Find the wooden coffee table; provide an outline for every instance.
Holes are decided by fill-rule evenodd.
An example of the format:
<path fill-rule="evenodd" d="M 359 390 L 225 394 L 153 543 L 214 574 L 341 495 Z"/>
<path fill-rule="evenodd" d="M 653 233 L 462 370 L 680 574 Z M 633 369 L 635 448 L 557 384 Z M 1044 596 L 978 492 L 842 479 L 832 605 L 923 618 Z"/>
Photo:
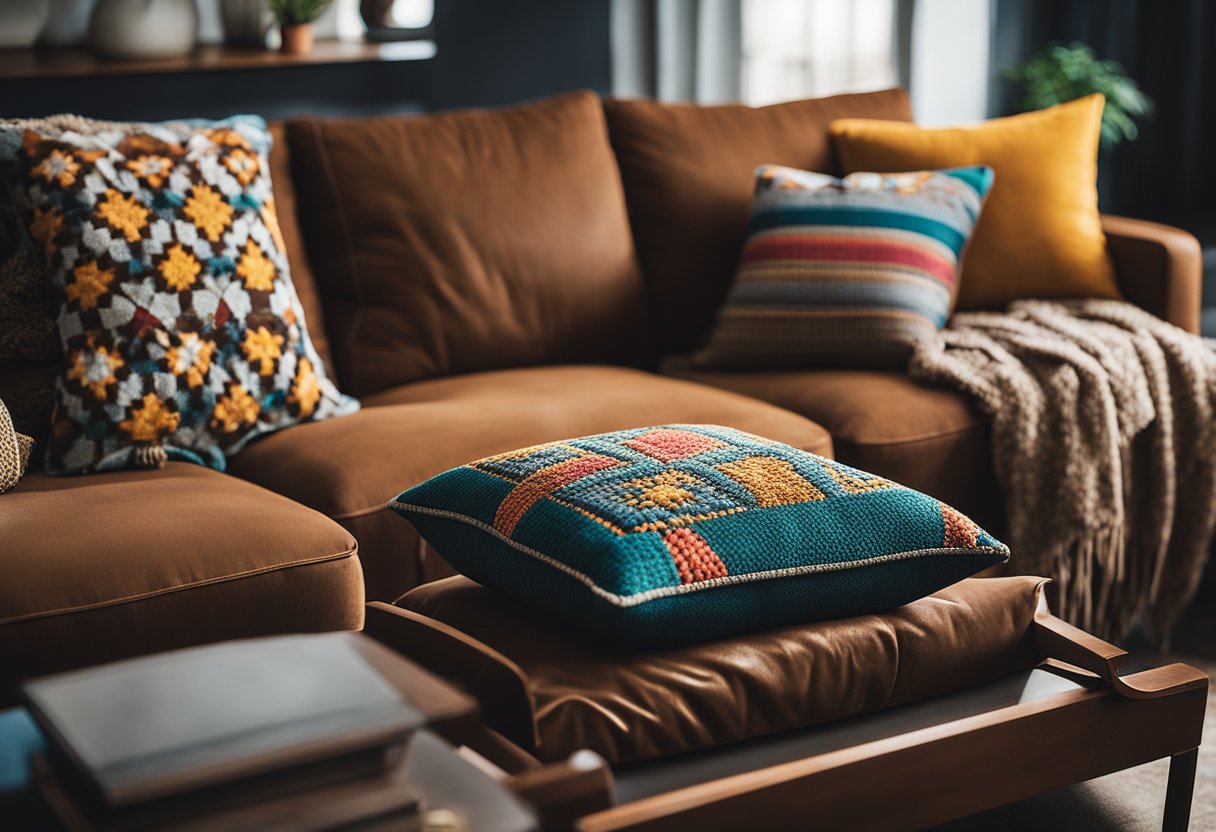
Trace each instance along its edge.
<path fill-rule="evenodd" d="M 393 655 L 372 641 L 356 637 L 372 648 L 364 657 L 415 706 L 424 713 L 432 730 L 417 730 L 408 744 L 403 781 L 419 797 L 424 811 L 447 809 L 462 817 L 466 829 L 490 832 L 531 832 L 539 828 L 536 816 L 529 807 L 482 770 L 457 753 L 455 746 L 439 734 L 466 732 L 475 721 L 476 702 L 407 659 Z M 42 732 L 24 708 L 0 709 L 0 830 L 29 830 L 37 832 L 62 828 L 43 800 L 31 761 L 47 748 Z M 397 819 L 383 824 L 384 829 L 411 830 L 422 828 L 418 818 Z"/>
<path fill-rule="evenodd" d="M 708 750 L 628 764 L 574 763 L 544 765 L 488 727 L 462 740 L 511 774 L 510 784 L 539 809 L 547 828 L 573 828 L 587 832 L 795 828 L 891 830 L 921 829 L 1162 758 L 1172 759 L 1162 827 L 1167 832 L 1187 830 L 1208 686 L 1205 674 L 1183 663 L 1154 668 L 1136 664 L 1127 653 L 1053 617 L 1043 603 L 1028 634 L 1046 660 L 1035 669 L 947 695 L 875 713 Z M 368 604 L 367 633 L 406 654 L 423 642 L 428 619 L 386 604 Z M 479 681 L 465 679 L 468 689 L 476 690 Z"/>

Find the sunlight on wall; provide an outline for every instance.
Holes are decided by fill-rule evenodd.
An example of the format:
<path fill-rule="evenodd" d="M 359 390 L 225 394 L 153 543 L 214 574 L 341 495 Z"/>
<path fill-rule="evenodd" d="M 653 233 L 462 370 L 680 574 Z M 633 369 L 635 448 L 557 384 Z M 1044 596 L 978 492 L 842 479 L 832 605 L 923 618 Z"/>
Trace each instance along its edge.
<path fill-rule="evenodd" d="M 894 34 L 895 0 L 743 0 L 743 61 L 742 100 L 752 105 L 845 92 L 885 88 L 895 85 Z"/>
<path fill-rule="evenodd" d="M 918 122 L 929 125 L 967 124 L 983 120 L 987 114 L 989 75 L 990 8 L 988 3 L 974 0 L 917 0 L 913 18 L 910 83 L 909 87 L 915 117 Z"/>

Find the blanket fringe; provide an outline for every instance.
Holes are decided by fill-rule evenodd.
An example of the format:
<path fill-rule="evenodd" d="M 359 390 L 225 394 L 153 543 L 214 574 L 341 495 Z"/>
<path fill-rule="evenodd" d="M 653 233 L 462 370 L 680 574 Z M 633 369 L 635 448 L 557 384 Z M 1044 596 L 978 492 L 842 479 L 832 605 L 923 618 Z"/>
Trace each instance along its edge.
<path fill-rule="evenodd" d="M 1142 607 L 1135 599 L 1147 597 L 1151 588 L 1130 573 L 1126 566 L 1126 534 L 1121 524 L 1105 526 L 1077 537 L 1053 553 L 1046 564 L 1037 564 L 1031 567 L 1034 572 L 1046 571 L 1055 577 L 1056 614 L 1089 631 L 1103 633 L 1126 633 L 1135 624 Z M 1019 563 L 1015 557 L 1011 565 Z M 1024 561 L 1021 566 L 1031 566 Z"/>
<path fill-rule="evenodd" d="M 918 346 L 907 368 L 914 380 L 949 386 L 973 398 L 993 422 L 993 468 L 1006 500 L 1007 540 L 1012 550 L 1011 570 L 1056 578 L 1056 610 L 1062 617 L 1102 637 L 1117 641 L 1142 622 L 1157 639 L 1164 639 L 1195 592 L 1206 563 L 1216 518 L 1216 342 L 1197 338 L 1121 300 L 1016 301 L 1004 312 L 957 313 L 939 336 Z"/>

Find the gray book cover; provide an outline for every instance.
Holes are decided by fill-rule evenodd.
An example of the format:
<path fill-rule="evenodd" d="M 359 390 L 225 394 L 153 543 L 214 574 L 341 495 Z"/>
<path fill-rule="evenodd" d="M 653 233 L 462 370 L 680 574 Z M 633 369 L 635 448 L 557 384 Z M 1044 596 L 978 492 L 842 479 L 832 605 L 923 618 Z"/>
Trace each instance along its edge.
<path fill-rule="evenodd" d="M 47 677 L 25 684 L 28 705 L 52 743 L 95 788 L 105 804 L 120 806 L 387 745 L 402 740 L 425 721 L 423 714 L 404 700 L 356 648 L 356 634 L 334 633 L 246 640 L 175 651 Z"/>

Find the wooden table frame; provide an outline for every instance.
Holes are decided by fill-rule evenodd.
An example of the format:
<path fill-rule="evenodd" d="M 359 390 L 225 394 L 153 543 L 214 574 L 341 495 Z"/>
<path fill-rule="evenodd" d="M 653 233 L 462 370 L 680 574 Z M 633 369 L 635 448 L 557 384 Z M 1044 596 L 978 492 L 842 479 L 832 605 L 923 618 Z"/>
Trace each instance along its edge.
<path fill-rule="evenodd" d="M 458 739 L 509 772 L 511 785 L 540 810 L 546 829 L 576 829 L 582 832 L 786 828 L 811 822 L 820 829 L 911 830 L 920 829 L 1165 757 L 1171 758 L 1163 823 L 1163 832 L 1186 832 L 1209 682 L 1202 672 L 1183 664 L 1137 669 L 1126 652 L 1052 616 L 1044 603 L 1035 618 L 1033 636 L 1052 669 L 1080 683 L 1079 688 L 899 735 L 714 780 L 613 806 L 609 766 L 566 763 L 545 766 L 486 727 Z M 387 604 L 369 603 L 367 633 L 408 654 L 409 638 L 419 627 L 413 615 Z"/>

